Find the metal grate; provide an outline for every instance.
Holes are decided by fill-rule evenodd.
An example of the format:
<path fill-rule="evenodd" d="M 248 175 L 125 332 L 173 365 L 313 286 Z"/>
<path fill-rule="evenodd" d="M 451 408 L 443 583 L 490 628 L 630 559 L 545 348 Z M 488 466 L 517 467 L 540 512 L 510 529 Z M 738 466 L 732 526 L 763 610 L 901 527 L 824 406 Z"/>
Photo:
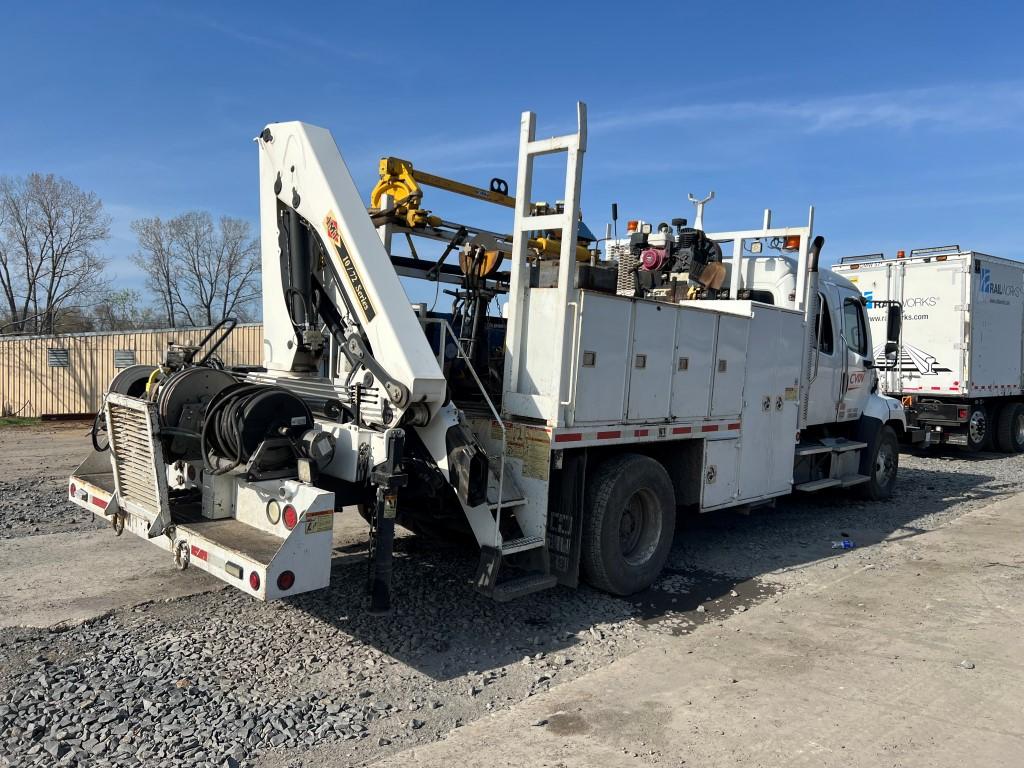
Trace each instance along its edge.
<path fill-rule="evenodd" d="M 115 464 L 119 495 L 126 509 L 135 508 L 151 519 L 160 514 L 160 498 L 152 438 L 147 411 L 135 409 L 109 402 L 110 446 Z"/>
<path fill-rule="evenodd" d="M 622 296 L 632 297 L 636 295 L 636 274 L 638 263 L 637 257 L 632 254 L 628 244 L 621 244 L 617 243 L 607 246 L 608 257 L 618 261 L 616 294 Z"/>
<path fill-rule="evenodd" d="M 121 369 L 133 366 L 136 364 L 135 350 L 131 349 L 114 349 L 114 368 Z"/>
<path fill-rule="evenodd" d="M 67 368 L 70 364 L 69 350 L 66 348 L 47 348 L 47 363 L 49 367 Z"/>

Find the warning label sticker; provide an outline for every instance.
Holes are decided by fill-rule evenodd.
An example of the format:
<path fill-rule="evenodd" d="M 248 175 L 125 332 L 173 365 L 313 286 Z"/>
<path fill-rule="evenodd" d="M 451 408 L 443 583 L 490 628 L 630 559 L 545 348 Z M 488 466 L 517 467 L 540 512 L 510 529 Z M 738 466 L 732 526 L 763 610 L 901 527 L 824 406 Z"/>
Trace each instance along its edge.
<path fill-rule="evenodd" d="M 522 472 L 524 477 L 547 480 L 549 476 L 551 445 L 551 435 L 542 427 L 533 427 L 529 425 L 506 423 L 506 454 L 509 458 L 522 460 L 523 464 Z M 502 434 L 500 425 L 492 420 L 491 429 L 492 439 L 500 441 Z"/>
<path fill-rule="evenodd" d="M 306 518 L 306 526 L 305 530 L 306 534 L 311 534 L 329 532 L 333 530 L 333 513 L 330 509 L 318 512 L 307 513 Z"/>

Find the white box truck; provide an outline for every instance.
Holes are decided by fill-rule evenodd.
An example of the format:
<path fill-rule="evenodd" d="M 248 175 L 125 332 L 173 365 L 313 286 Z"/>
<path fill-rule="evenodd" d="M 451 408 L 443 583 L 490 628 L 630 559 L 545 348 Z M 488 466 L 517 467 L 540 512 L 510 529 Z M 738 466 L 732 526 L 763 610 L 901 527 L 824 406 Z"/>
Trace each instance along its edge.
<path fill-rule="evenodd" d="M 832 269 L 856 284 L 864 296 L 875 339 L 884 338 L 888 302 L 898 302 L 903 312 L 902 334 L 896 349 L 890 349 L 887 357 L 884 343 L 874 348 L 881 386 L 886 393 L 901 398 L 908 411 L 909 435 L 930 443 L 955 443 L 973 450 L 1024 452 L 1024 263 L 950 246 L 913 250 L 907 257 L 902 250 L 894 260 L 880 255 L 845 258 Z"/>

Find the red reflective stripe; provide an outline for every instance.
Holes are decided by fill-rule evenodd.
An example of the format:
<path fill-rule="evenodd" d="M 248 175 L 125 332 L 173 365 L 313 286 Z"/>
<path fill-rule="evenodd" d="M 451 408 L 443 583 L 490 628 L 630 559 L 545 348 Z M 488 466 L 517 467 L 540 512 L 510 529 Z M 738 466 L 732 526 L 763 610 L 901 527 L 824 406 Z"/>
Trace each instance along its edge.
<path fill-rule="evenodd" d="M 649 430 L 645 429 L 637 429 L 634 433 L 636 437 L 645 437 L 649 435 Z"/>
<path fill-rule="evenodd" d="M 97 496 L 93 496 L 91 500 L 94 505 L 101 509 L 105 509 L 108 505 L 107 501 Z"/>
<path fill-rule="evenodd" d="M 621 437 L 621 431 L 602 431 L 597 433 L 597 439 L 613 439 Z"/>
<path fill-rule="evenodd" d="M 709 432 L 715 432 L 719 430 L 719 425 L 715 424 L 706 424 L 701 427 L 701 431 L 706 433 Z"/>
<path fill-rule="evenodd" d="M 931 389 L 933 391 L 937 391 L 941 390 L 941 387 L 937 386 L 932 386 Z"/>
<path fill-rule="evenodd" d="M 688 434 L 692 432 L 692 428 L 687 426 L 680 427 L 676 427 L 672 429 L 672 434 Z"/>
<path fill-rule="evenodd" d="M 581 433 L 563 433 L 555 436 L 555 442 L 571 442 L 580 441 L 584 438 Z"/>
<path fill-rule="evenodd" d="M 741 425 L 740 423 L 732 423 L 728 424 L 727 429 L 732 430 L 736 430 L 740 429 Z"/>
<path fill-rule="evenodd" d="M 208 560 L 208 553 L 204 550 L 195 545 L 191 545 L 191 555 L 201 560 L 206 561 Z"/>

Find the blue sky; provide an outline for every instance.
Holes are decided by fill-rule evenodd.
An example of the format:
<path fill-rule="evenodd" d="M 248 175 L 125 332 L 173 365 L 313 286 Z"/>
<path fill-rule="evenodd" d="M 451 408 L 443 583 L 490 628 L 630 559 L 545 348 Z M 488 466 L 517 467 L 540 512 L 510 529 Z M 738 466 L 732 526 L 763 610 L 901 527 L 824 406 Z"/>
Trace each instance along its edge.
<path fill-rule="evenodd" d="M 542 135 L 570 130 L 577 98 L 590 106 L 590 145 L 584 171 L 584 214 L 592 229 L 602 233 L 610 202 L 618 201 L 621 218 L 693 217 L 686 193 L 718 193 L 705 216 L 709 230 L 757 227 L 767 206 L 778 224 L 803 224 L 811 203 L 829 256 L 950 243 L 1020 259 L 1024 120 L 1024 59 L 1019 40 L 1024 11 L 1009 3 L 496 3 L 66 3 L 7 4 L 0 36 L 5 75 L 0 81 L 0 175 L 53 171 L 100 195 L 114 220 L 110 270 L 120 285 L 139 286 L 142 281 L 127 259 L 135 247 L 129 226 L 133 218 L 199 209 L 257 220 L 257 154 L 251 140 L 267 122 L 299 119 L 330 128 L 362 191 L 369 194 L 380 155 L 397 154 L 425 170 L 484 185 L 494 175 L 514 181 L 520 112 L 535 110 Z M 426 202 L 445 217 L 510 228 L 505 212 L 438 193 Z"/>

